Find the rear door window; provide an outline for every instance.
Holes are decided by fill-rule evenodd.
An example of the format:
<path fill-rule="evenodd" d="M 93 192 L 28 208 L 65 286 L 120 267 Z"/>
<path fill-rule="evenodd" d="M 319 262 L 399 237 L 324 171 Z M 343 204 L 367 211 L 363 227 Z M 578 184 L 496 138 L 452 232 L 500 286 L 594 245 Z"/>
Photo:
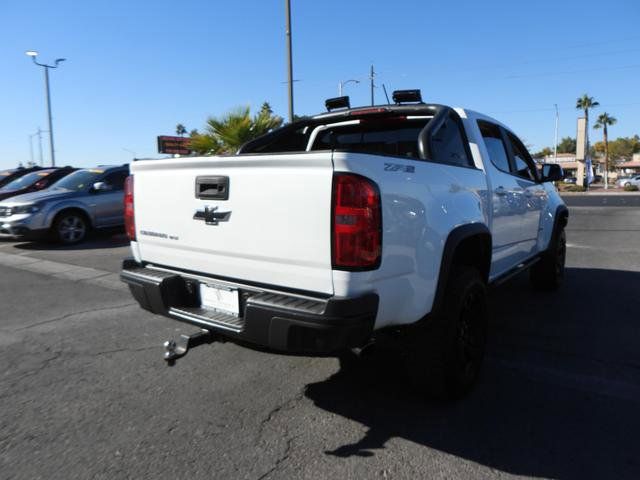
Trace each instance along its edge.
<path fill-rule="evenodd" d="M 521 141 L 511 133 L 507 132 L 507 137 L 509 141 L 513 157 L 514 162 L 512 170 L 513 174 L 532 181 L 537 181 L 537 170 L 535 166 L 535 163 L 530 156 Z"/>
<path fill-rule="evenodd" d="M 129 173 L 123 170 L 122 170 L 107 174 L 103 180 L 103 182 L 112 187 L 112 190 L 116 191 L 124 189 L 124 184 L 125 180 Z"/>
<path fill-rule="evenodd" d="M 431 156 L 430 160 L 440 163 L 468 167 L 474 166 L 469 156 L 465 147 L 465 141 L 463 138 L 460 125 L 452 115 L 449 116 L 436 132 L 431 137 Z"/>
<path fill-rule="evenodd" d="M 499 170 L 510 173 L 510 169 L 509 160 L 506 147 L 504 143 L 501 131 L 499 126 L 485 121 L 479 121 L 478 124 L 487 150 L 491 161 Z"/>

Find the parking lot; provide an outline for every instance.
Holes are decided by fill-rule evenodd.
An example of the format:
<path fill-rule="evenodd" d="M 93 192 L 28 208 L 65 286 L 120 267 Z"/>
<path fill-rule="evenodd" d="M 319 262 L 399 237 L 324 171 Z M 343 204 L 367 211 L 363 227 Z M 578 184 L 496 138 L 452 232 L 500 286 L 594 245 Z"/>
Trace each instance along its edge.
<path fill-rule="evenodd" d="M 350 354 L 339 359 L 276 355 L 221 342 L 200 346 L 169 368 L 162 359 L 162 342 L 195 328 L 143 312 L 117 278 L 121 259 L 129 254 L 126 239 L 121 233 L 105 234 L 73 248 L 39 243 L 0 242 L 0 399 L 0 478 L 310 478 L 501 478 L 513 476 L 561 478 L 640 478 L 640 248 L 640 197 L 607 197 L 605 202 L 567 196 L 570 210 L 566 285 L 555 294 L 535 293 L 525 275 L 492 290 L 488 358 L 478 387 L 468 398 L 453 405 L 427 403 L 406 389 L 397 361 L 380 353 L 362 360 Z"/>

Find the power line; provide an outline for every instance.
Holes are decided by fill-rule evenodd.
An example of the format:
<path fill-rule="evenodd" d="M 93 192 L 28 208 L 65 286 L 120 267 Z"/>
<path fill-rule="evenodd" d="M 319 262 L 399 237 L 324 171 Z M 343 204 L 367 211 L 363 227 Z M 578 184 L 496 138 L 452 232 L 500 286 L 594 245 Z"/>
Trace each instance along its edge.
<path fill-rule="evenodd" d="M 514 75 L 503 77 L 506 79 L 531 78 L 569 74 L 582 73 L 597 71 L 605 71 L 618 70 L 640 68 L 640 63 L 635 65 L 631 65 L 612 67 L 599 67 L 593 68 L 568 71 L 550 72 L 535 74 L 518 75 Z"/>
<path fill-rule="evenodd" d="M 499 114 L 522 113 L 552 112 L 556 110 L 555 107 L 543 108 L 532 108 L 515 110 L 501 111 L 495 111 L 491 114 Z M 627 106 L 633 106 L 640 105 L 640 102 L 632 102 L 630 103 L 600 104 L 599 108 L 601 109 L 605 108 Z M 566 106 L 562 107 L 558 107 L 558 110 L 567 111 L 572 110 L 570 111 L 576 110 L 575 106 Z"/>

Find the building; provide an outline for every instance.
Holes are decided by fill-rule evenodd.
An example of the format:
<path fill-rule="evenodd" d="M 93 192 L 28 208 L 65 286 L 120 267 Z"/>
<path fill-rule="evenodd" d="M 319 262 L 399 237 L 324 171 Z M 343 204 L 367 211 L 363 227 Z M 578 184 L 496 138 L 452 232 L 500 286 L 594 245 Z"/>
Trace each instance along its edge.
<path fill-rule="evenodd" d="M 576 160 L 576 153 L 557 153 L 557 162 L 554 155 L 548 155 L 544 157 L 544 163 L 558 163 L 561 166 L 567 177 L 577 177 L 579 168 L 582 172 L 584 168 L 584 162 Z M 604 175 L 604 159 L 600 158 L 593 158 L 592 162 L 594 170 L 594 174 L 599 175 Z"/>
<path fill-rule="evenodd" d="M 635 153 L 637 154 L 633 154 L 632 160 L 630 161 L 618 163 L 616 166 L 617 170 L 623 175 L 631 175 L 635 174 L 640 173 L 640 153 Z"/>

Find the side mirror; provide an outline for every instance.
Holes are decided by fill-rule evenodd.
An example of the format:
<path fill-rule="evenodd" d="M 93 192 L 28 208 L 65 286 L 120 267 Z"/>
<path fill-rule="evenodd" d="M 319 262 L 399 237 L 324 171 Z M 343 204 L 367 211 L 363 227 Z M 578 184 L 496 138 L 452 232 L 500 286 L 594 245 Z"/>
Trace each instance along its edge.
<path fill-rule="evenodd" d="M 562 168 L 557 164 L 543 164 L 541 172 L 541 182 L 547 182 L 560 181 L 564 179 L 565 175 Z"/>
<path fill-rule="evenodd" d="M 97 182 L 93 184 L 92 189 L 95 192 L 100 192 L 109 191 L 111 190 L 111 186 L 104 182 Z"/>

